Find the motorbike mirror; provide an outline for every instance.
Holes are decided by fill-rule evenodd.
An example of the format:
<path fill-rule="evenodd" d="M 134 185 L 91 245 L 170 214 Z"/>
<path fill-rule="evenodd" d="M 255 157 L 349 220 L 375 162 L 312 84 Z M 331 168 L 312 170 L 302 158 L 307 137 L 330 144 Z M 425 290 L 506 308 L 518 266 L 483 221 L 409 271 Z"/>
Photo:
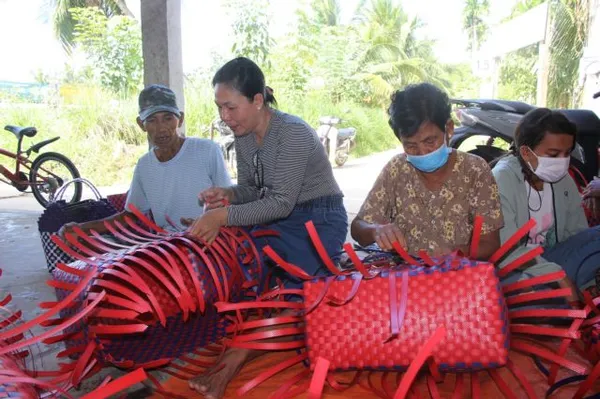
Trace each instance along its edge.
<path fill-rule="evenodd" d="M 599 97 L 600 97 L 600 91 L 596 93 L 593 95 L 593 98 L 596 99 Z"/>

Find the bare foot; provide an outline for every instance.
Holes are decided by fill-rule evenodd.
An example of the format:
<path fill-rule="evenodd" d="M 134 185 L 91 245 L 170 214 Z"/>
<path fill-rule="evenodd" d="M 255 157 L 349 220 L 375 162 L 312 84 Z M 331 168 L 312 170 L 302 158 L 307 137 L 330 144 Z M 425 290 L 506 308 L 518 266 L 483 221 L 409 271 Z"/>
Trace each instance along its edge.
<path fill-rule="evenodd" d="M 223 397 L 228 384 L 238 373 L 241 368 L 248 360 L 250 351 L 243 349 L 228 349 L 216 363 L 216 364 L 204 373 L 190 380 L 189 383 L 190 388 L 202 394 L 208 399 L 219 399 Z"/>

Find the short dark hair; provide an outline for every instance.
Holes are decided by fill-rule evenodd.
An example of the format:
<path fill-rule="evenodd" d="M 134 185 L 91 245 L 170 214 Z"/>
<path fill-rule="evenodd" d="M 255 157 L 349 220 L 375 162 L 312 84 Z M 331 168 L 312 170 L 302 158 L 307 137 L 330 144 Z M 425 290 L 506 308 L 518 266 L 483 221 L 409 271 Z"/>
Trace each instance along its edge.
<path fill-rule="evenodd" d="M 547 108 L 536 108 L 526 113 L 517 126 L 515 132 L 513 141 L 510 147 L 509 153 L 496 159 L 489 164 L 492 168 L 504 157 L 512 155 L 516 157 L 520 164 L 525 180 L 532 184 L 534 180 L 534 175 L 527 163 L 522 157 L 519 150 L 522 146 L 526 146 L 533 150 L 544 138 L 547 133 L 564 134 L 573 136 L 573 150 L 576 142 L 577 130 L 576 125 L 570 121 L 565 115 L 558 111 L 554 111 Z"/>
<path fill-rule="evenodd" d="M 220 68 L 213 77 L 212 84 L 213 88 L 217 84 L 227 84 L 239 92 L 252 102 L 256 94 L 262 94 L 264 98 L 265 103 L 276 105 L 276 100 L 273 94 L 273 90 L 269 87 L 265 85 L 265 78 L 263 73 L 259 66 L 250 59 L 243 57 L 238 57 L 229 61 Z"/>
<path fill-rule="evenodd" d="M 576 125 L 570 121 L 564 114 L 558 111 L 554 111 L 547 108 L 537 108 L 525 114 L 517 126 L 515 132 L 513 145 L 511 146 L 512 153 L 519 154 L 519 147 L 526 146 L 533 150 L 544 138 L 547 133 L 563 134 L 573 136 L 575 145 L 577 130 Z"/>
<path fill-rule="evenodd" d="M 448 95 L 443 91 L 437 87 L 429 83 L 419 83 L 410 85 L 401 90 L 396 91 L 391 97 L 391 103 L 388 109 L 389 120 L 389 124 L 398 139 L 405 138 L 413 136 L 424 122 L 430 122 L 434 124 L 444 131 L 447 123 L 451 116 L 451 107 Z"/>

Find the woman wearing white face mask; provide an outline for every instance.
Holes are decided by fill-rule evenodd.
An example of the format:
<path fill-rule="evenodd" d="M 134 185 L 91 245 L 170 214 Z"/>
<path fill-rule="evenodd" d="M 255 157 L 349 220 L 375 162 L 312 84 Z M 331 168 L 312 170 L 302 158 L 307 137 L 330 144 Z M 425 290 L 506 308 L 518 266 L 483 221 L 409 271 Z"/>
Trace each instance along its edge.
<path fill-rule="evenodd" d="M 559 264 L 565 271 L 570 281 L 581 289 L 592 283 L 596 269 L 600 266 L 600 229 L 589 229 L 582 206 L 581 197 L 572 178 L 568 174 L 570 154 L 575 145 L 576 127 L 562 113 L 539 107 L 525 115 L 516 130 L 514 142 L 509 155 L 500 159 L 494 167 L 493 172 L 499 188 L 504 220 L 504 226 L 500 232 L 502 243 L 506 240 L 521 226 L 532 218 L 536 220 L 536 225 L 527 238 L 526 242 L 512 254 L 511 259 L 521 254 L 528 248 L 535 246 L 544 246 L 544 253 L 534 266 L 526 270 L 524 274 L 516 274 L 514 278 L 521 278 L 528 275 L 537 275 L 559 270 Z"/>

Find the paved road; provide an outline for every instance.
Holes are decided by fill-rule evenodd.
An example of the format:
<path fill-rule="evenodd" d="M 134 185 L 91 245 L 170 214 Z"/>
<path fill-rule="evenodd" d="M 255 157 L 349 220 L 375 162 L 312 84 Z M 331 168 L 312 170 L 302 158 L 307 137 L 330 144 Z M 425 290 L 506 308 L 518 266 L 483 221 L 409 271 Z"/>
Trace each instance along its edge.
<path fill-rule="evenodd" d="M 340 168 L 335 168 L 334 173 L 337 180 L 345 195 L 345 200 L 347 211 L 352 215 L 356 214 L 382 168 L 388 161 L 399 150 L 393 150 L 349 161 L 347 164 Z M 41 213 L 43 209 L 35 200 L 31 194 L 21 194 L 13 188 L 3 185 L 0 188 L 0 211 L 21 211 Z M 107 188 L 99 188 L 100 193 L 105 196 L 111 194 L 124 192 L 129 188 L 126 186 L 116 186 Z M 88 189 L 84 189 L 84 198 L 90 198 L 92 195 Z"/>

